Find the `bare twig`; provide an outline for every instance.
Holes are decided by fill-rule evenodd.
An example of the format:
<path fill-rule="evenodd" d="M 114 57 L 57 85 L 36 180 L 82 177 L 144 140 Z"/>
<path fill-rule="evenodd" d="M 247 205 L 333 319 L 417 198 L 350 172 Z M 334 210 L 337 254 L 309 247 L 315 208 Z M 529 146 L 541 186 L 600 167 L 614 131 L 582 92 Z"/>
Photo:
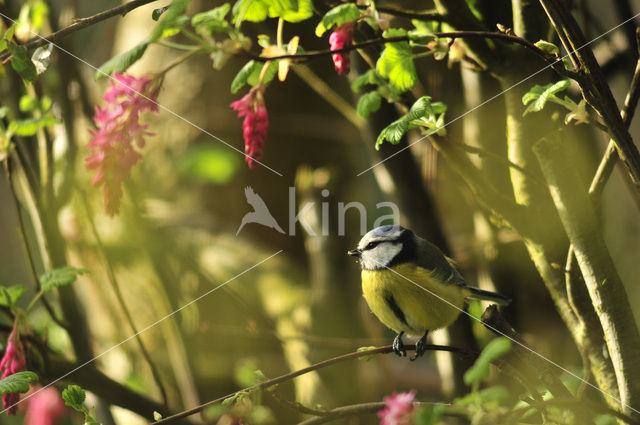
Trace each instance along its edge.
<path fill-rule="evenodd" d="M 38 37 L 31 40 L 23 45 L 27 50 L 36 48 L 61 39 L 79 30 L 112 17 L 119 15 L 124 15 L 130 11 L 139 7 L 158 0 L 134 0 L 132 1 L 85 18 L 74 18 L 72 24 L 53 33 L 45 37 Z M 7 52 L 0 54 L 0 60 L 4 60 L 11 55 Z"/>
<path fill-rule="evenodd" d="M 365 414 L 373 414 L 380 410 L 385 408 L 385 402 L 371 402 L 367 403 L 362 403 L 335 408 L 326 412 L 324 416 L 312 418 L 302 421 L 297 425 L 318 425 L 330 422 L 340 418 Z M 413 402 L 414 407 L 435 406 L 445 406 L 444 416 L 453 416 L 463 418 L 468 418 L 468 413 L 462 408 L 457 408 L 449 404 L 432 402 Z"/>
<path fill-rule="evenodd" d="M 153 423 L 153 425 L 165 424 L 200 412 L 208 407 L 219 403 L 242 392 L 249 392 L 269 388 L 302 375 L 343 361 L 381 354 L 388 354 L 393 352 L 392 345 L 385 346 L 354 352 L 325 360 L 302 369 L 286 374 L 280 376 L 234 392 L 171 416 L 165 418 L 159 421 Z M 426 351 L 433 350 L 451 352 L 466 356 L 477 357 L 478 353 L 468 350 L 455 347 L 429 344 L 425 346 Z M 411 345 L 404 345 L 403 349 L 408 351 L 415 350 L 415 346 Z"/>

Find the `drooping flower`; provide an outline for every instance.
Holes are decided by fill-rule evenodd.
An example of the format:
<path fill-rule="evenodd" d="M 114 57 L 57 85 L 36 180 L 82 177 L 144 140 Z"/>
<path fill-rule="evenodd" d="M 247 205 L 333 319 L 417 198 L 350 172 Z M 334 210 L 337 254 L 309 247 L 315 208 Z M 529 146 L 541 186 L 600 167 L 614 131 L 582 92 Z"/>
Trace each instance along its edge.
<path fill-rule="evenodd" d="M 39 386 L 32 388 L 33 395 L 26 400 L 26 411 L 24 419 L 24 425 L 56 425 L 68 414 L 68 410 L 57 389 L 50 387 L 43 389 Z"/>
<path fill-rule="evenodd" d="M 416 394 L 414 390 L 402 393 L 395 393 L 391 396 L 384 397 L 385 407 L 384 409 L 377 412 L 378 417 L 381 419 L 380 425 L 409 425 L 412 423 L 412 419 L 415 409 L 413 402 Z"/>
<path fill-rule="evenodd" d="M 24 371 L 26 366 L 26 362 L 23 348 L 18 336 L 17 327 L 14 327 L 8 338 L 6 349 L 1 361 L 0 362 L 0 369 L 2 372 L 0 379 L 3 379 L 18 372 Z M 17 410 L 17 404 L 20 399 L 20 393 L 7 393 L 2 396 L 3 404 L 3 408 L 11 415 L 15 415 Z"/>
<path fill-rule="evenodd" d="M 161 81 L 159 78 L 139 77 L 116 73 L 109 88 L 104 94 L 103 99 L 105 103 L 105 107 L 96 106 L 94 121 L 99 129 L 90 131 L 92 138 L 88 145 L 92 152 L 86 159 L 86 168 L 97 171 L 92 182 L 93 187 L 103 186 L 104 199 L 106 212 L 112 216 L 118 213 L 122 196 L 122 182 L 127 178 L 132 167 L 143 158 L 137 150 L 145 146 L 145 136 L 153 135 L 147 129 L 148 125 L 139 123 L 140 113 L 146 111 L 158 112 L 158 107 L 155 101 Z"/>
<path fill-rule="evenodd" d="M 249 90 L 249 93 L 240 99 L 230 104 L 231 108 L 238 112 L 238 117 L 245 117 L 242 125 L 245 145 L 245 160 L 250 168 L 254 168 L 262 158 L 264 143 L 267 136 L 268 124 L 268 116 L 266 106 L 265 106 L 263 93 L 259 85 Z"/>
<path fill-rule="evenodd" d="M 329 40 L 331 51 L 340 49 L 353 45 L 353 23 L 349 22 L 344 24 L 343 24 L 334 30 L 331 34 Z M 350 57 L 348 52 L 346 53 L 338 53 L 332 54 L 332 59 L 336 70 L 339 75 L 345 75 L 349 72 L 350 66 Z"/>

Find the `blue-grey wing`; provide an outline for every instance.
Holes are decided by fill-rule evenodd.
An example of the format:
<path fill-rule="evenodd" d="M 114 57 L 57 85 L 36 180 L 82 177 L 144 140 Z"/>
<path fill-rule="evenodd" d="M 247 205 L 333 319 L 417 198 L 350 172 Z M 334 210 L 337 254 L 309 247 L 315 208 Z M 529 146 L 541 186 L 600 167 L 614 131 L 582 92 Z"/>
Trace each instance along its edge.
<path fill-rule="evenodd" d="M 448 259 L 437 246 L 424 239 L 416 238 L 417 242 L 417 262 L 419 266 L 432 271 L 435 275 L 445 283 L 465 286 L 465 281 L 453 264 L 453 260 Z"/>

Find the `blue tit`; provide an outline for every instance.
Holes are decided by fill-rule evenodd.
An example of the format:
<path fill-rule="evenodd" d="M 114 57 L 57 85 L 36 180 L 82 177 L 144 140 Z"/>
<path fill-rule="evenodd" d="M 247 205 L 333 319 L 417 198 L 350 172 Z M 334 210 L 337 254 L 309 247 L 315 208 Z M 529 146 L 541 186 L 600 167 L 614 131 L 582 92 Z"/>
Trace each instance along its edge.
<path fill-rule="evenodd" d="M 505 305 L 509 303 L 511 299 L 499 294 L 467 286 L 464 279 L 455 267 L 454 261 L 444 255 L 439 248 L 428 241 L 417 236 L 411 230 L 395 225 L 386 225 L 371 230 L 360 241 L 357 248 L 347 253 L 358 258 L 362 270 L 361 274 L 363 295 L 371 310 L 383 324 L 395 331 L 397 335 L 393 342 L 393 351 L 400 356 L 406 356 L 403 346 L 402 338 L 404 334 L 421 338 L 417 341 L 415 353 L 410 360 L 414 360 L 424 353 L 428 331 L 448 326 L 459 316 L 467 298 L 486 300 Z"/>

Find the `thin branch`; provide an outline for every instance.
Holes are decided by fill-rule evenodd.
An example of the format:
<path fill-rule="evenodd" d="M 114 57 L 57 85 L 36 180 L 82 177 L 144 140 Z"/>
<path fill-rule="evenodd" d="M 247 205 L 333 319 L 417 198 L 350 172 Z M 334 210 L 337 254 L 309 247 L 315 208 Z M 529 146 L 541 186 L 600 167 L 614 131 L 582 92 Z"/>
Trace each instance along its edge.
<path fill-rule="evenodd" d="M 72 24 L 53 33 L 45 37 L 37 37 L 29 41 L 22 46 L 28 50 L 33 49 L 61 39 L 77 31 L 102 21 L 118 15 L 124 15 L 130 11 L 158 0 L 134 0 L 132 1 L 85 18 L 74 18 Z M 7 52 L 0 54 L 0 60 L 4 60 L 11 55 Z"/>
<path fill-rule="evenodd" d="M 385 402 L 368 402 L 338 407 L 328 411 L 322 416 L 308 419 L 298 423 L 298 425 L 315 425 L 324 424 L 335 420 L 341 418 L 365 414 L 374 414 L 378 411 L 386 407 Z M 468 419 L 468 413 L 462 408 L 456 408 L 448 403 L 426 402 L 414 402 L 413 406 L 417 408 L 427 406 L 445 406 L 446 408 L 442 415 L 464 418 Z"/>
<path fill-rule="evenodd" d="M 636 190 L 635 195 L 640 197 L 640 154 L 622 120 L 612 92 L 592 51 L 588 46 L 584 36 L 570 12 L 564 3 L 558 0 L 539 0 L 545 10 L 562 41 L 566 50 L 573 53 L 572 59 L 576 68 L 580 70 L 586 77 L 578 80 L 584 97 L 599 113 L 603 118 L 605 124 L 609 129 L 611 137 L 615 144 L 633 182 Z"/>
<path fill-rule="evenodd" d="M 243 389 L 234 392 L 171 416 L 164 418 L 161 420 L 153 423 L 153 425 L 165 424 L 200 412 L 210 406 L 220 403 L 229 398 L 243 392 L 250 392 L 271 387 L 290 380 L 297 377 L 332 365 L 343 361 L 381 354 L 388 354 L 393 352 L 392 345 L 379 347 L 350 353 L 325 360 L 302 369 L 297 370 Z M 464 356 L 477 357 L 478 353 L 466 349 L 448 346 L 436 345 L 429 344 L 424 347 L 428 351 L 443 351 L 457 353 Z M 404 345 L 403 349 L 408 351 L 415 350 L 415 345 Z"/>
<path fill-rule="evenodd" d="M 589 192 L 593 199 L 599 197 L 614 168 L 615 164 L 619 157 L 617 153 L 615 141 L 611 140 L 594 176 L 589 189 Z M 621 114 L 624 127 L 628 130 L 640 97 L 640 60 L 639 58 L 634 72 Z M 640 30 L 636 34 L 638 45 L 640 49 Z"/>
<path fill-rule="evenodd" d="M 89 223 L 99 251 L 105 262 L 108 277 L 117 299 L 124 313 L 128 323 L 131 329 L 134 334 L 140 350 L 152 373 L 153 378 L 161 394 L 162 404 L 167 405 L 167 394 L 158 370 L 142 340 L 140 333 L 134 322 L 133 318 L 127 306 L 112 265 L 108 257 L 95 223 L 92 209 L 85 192 L 81 192 L 81 198 L 84 205 Z"/>

